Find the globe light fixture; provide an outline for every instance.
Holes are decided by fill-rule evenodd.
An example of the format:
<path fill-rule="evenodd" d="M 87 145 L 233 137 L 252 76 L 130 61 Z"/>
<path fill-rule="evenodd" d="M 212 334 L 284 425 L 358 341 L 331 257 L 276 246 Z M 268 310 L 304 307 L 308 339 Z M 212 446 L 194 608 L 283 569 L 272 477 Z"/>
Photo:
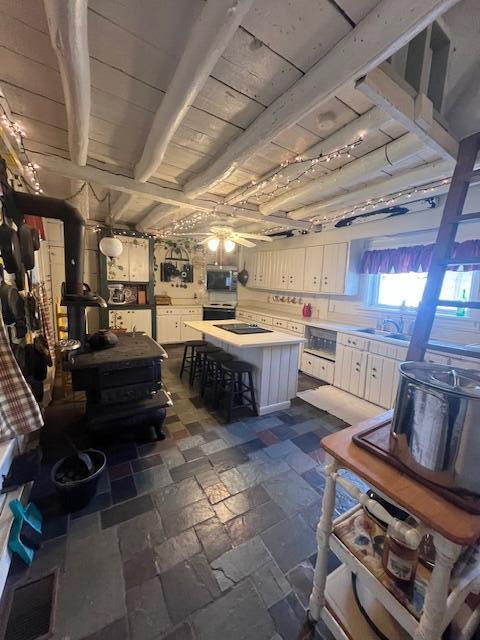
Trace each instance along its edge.
<path fill-rule="evenodd" d="M 208 248 L 211 252 L 216 252 L 219 246 L 220 241 L 219 238 L 215 237 L 209 239 L 207 244 Z"/>
<path fill-rule="evenodd" d="M 236 246 L 234 241 L 228 238 L 224 240 L 224 249 L 226 253 L 229 253 L 233 252 Z"/>
<path fill-rule="evenodd" d="M 118 238 L 114 237 L 113 233 L 110 229 L 105 236 L 100 240 L 99 244 L 99 248 L 102 254 L 110 258 L 117 258 L 122 254 L 123 250 L 123 244 Z"/>

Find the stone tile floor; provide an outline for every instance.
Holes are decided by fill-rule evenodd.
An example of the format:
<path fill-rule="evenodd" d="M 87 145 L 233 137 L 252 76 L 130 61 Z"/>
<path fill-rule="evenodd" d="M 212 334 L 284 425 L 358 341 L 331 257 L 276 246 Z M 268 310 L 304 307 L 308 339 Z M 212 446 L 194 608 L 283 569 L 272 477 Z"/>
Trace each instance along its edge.
<path fill-rule="evenodd" d="M 91 503 L 79 513 L 63 514 L 49 481 L 50 463 L 44 465 L 42 478 L 33 486 L 32 499 L 45 515 L 45 539 L 29 571 L 18 561 L 13 561 L 7 587 L 56 569 L 58 573 L 58 593 L 55 615 L 55 640 L 214 640 L 223 637 L 233 640 L 295 640 L 303 620 L 312 581 L 316 548 L 315 535 L 324 483 L 320 438 L 345 426 L 340 420 L 296 398 L 290 409 L 263 417 L 244 416 L 228 425 L 198 397 L 198 391 L 178 379 L 181 348 L 172 346 L 163 373 L 164 381 L 173 395 L 174 405 L 168 412 L 166 427 L 169 437 L 163 442 L 102 444 L 108 459 L 108 468 Z M 55 449 L 66 420 L 65 407 L 50 412 L 50 449 Z M 335 511 L 341 513 L 353 504 L 348 494 L 340 493 Z M 307 377 L 301 377 L 302 389 L 313 383 Z M 318 637 L 329 638 L 327 630 L 318 630 Z M 338 564 L 332 553 L 331 570 Z"/>

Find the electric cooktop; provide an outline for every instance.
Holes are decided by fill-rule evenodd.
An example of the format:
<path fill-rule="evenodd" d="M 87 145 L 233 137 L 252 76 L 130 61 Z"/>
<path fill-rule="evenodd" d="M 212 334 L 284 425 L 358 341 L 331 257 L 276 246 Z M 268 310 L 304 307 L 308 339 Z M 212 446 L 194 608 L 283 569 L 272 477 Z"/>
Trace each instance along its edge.
<path fill-rule="evenodd" d="M 234 324 L 215 324 L 214 326 L 221 329 L 228 331 L 232 333 L 240 335 L 251 334 L 263 333 L 274 332 L 271 330 L 265 329 L 254 324 L 238 323 Z"/>

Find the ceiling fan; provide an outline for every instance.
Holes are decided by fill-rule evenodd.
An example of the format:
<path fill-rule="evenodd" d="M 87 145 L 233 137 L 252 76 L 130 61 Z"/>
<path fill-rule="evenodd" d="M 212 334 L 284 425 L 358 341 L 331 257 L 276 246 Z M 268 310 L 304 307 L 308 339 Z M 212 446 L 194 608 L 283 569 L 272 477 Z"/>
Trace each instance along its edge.
<path fill-rule="evenodd" d="M 189 236 L 206 236 L 199 244 L 207 244 L 210 251 L 215 252 L 219 247 L 223 242 L 223 249 L 228 253 L 232 252 L 237 244 L 249 248 L 257 246 L 252 240 L 272 242 L 272 238 L 268 236 L 256 234 L 239 232 L 235 231 L 232 226 L 225 225 L 223 226 L 214 226 L 210 227 L 210 232 L 198 233 L 190 233 Z"/>

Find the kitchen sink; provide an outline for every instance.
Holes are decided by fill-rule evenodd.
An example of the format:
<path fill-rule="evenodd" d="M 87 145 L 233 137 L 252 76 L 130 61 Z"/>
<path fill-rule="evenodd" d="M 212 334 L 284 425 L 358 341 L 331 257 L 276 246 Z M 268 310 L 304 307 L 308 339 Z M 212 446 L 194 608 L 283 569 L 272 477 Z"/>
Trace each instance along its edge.
<path fill-rule="evenodd" d="M 396 333 L 388 335 L 389 338 L 393 339 L 406 341 L 410 341 L 411 338 L 412 337 L 402 333 Z"/>
<path fill-rule="evenodd" d="M 357 329 L 358 332 L 365 333 L 372 335 L 376 335 L 396 340 L 406 341 L 410 341 L 410 336 L 402 333 L 390 332 L 373 328 L 363 328 L 361 329 Z"/>
<path fill-rule="evenodd" d="M 373 328 L 364 328 L 360 329 L 357 329 L 356 331 L 369 334 L 382 336 L 385 337 L 391 337 L 391 332 L 386 331 Z"/>

